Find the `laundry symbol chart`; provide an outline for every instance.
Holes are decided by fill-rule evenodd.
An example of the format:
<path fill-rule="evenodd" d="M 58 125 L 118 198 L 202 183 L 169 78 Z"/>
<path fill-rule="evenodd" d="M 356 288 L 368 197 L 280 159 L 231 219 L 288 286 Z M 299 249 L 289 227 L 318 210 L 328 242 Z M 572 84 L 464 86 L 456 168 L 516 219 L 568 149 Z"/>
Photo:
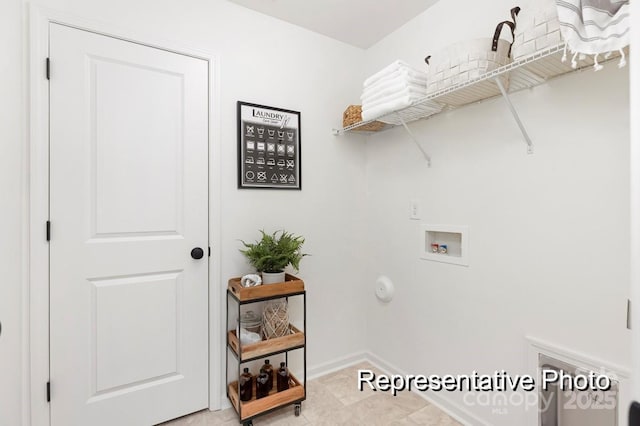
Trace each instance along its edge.
<path fill-rule="evenodd" d="M 277 153 L 283 155 L 285 154 L 285 145 L 281 144 L 280 143 L 277 147 Z"/>
<path fill-rule="evenodd" d="M 251 137 L 254 136 L 254 128 L 253 124 L 252 126 L 247 125 L 246 128 L 246 135 Z"/>
<path fill-rule="evenodd" d="M 294 155 L 295 153 L 295 146 L 293 145 L 287 145 L 287 149 L 286 147 L 287 153 L 289 155 Z"/>
<path fill-rule="evenodd" d="M 295 166 L 295 160 L 289 159 L 287 160 L 286 161 L 286 167 L 289 169 L 293 169 Z"/>
<path fill-rule="evenodd" d="M 262 171 L 263 172 L 257 172 L 257 177 L 258 181 L 266 181 L 266 172 Z"/>
<path fill-rule="evenodd" d="M 267 152 L 275 152 L 275 143 L 268 143 L 267 146 Z"/>

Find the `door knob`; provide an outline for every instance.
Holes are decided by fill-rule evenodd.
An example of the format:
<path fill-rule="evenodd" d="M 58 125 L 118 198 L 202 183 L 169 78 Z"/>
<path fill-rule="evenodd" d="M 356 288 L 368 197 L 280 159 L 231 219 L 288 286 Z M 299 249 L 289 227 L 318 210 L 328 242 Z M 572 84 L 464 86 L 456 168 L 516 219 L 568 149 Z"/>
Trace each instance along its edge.
<path fill-rule="evenodd" d="M 194 259 L 200 259 L 204 256 L 204 252 L 202 248 L 196 247 L 191 250 L 191 257 Z"/>

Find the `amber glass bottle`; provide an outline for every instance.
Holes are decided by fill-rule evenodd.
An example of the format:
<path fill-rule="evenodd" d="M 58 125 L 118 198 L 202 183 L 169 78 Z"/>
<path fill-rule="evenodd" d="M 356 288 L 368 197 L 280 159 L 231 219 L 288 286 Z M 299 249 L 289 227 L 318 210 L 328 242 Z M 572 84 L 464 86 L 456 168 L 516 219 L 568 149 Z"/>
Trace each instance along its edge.
<path fill-rule="evenodd" d="M 280 392 L 289 389 L 289 372 L 286 366 L 285 367 L 285 362 L 281 362 L 280 367 L 277 374 L 277 391 Z"/>
<path fill-rule="evenodd" d="M 261 371 L 256 380 L 256 399 L 260 399 L 269 395 L 269 378 L 267 374 L 263 371 Z"/>
<path fill-rule="evenodd" d="M 268 359 L 266 359 L 264 364 L 261 368 L 260 372 L 263 372 L 267 374 L 269 379 L 268 380 L 268 388 L 269 390 L 273 389 L 273 368 Z"/>
<path fill-rule="evenodd" d="M 249 368 L 244 368 L 244 373 L 240 376 L 239 380 L 240 392 L 240 401 L 251 401 L 253 394 L 253 377 L 249 372 Z"/>

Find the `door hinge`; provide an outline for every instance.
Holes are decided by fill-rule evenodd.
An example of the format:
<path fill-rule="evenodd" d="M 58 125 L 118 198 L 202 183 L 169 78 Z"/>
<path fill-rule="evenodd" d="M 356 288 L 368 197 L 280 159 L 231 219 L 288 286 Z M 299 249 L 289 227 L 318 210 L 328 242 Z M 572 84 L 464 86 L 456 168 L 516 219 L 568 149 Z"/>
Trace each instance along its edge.
<path fill-rule="evenodd" d="M 50 241 L 51 235 L 51 223 L 52 222 L 48 221 L 46 223 L 46 240 L 49 241 Z"/>
<path fill-rule="evenodd" d="M 50 80 L 50 59 L 48 56 L 46 59 L 46 76 L 47 80 Z"/>
<path fill-rule="evenodd" d="M 627 329 L 631 330 L 632 329 L 631 314 L 631 301 L 629 298 L 627 301 L 627 308 L 626 323 Z"/>
<path fill-rule="evenodd" d="M 47 382 L 46 385 L 46 401 L 49 402 L 51 401 L 51 391 L 50 382 Z"/>
<path fill-rule="evenodd" d="M 208 255 L 210 258 L 211 254 L 211 248 L 209 245 L 208 250 Z"/>

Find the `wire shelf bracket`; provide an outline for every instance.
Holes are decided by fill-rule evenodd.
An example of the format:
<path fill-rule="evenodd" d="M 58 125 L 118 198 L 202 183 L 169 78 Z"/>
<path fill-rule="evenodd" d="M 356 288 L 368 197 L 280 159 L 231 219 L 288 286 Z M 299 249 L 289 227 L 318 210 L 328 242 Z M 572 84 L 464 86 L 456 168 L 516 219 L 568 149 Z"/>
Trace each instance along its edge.
<path fill-rule="evenodd" d="M 419 142 L 411 130 L 410 130 L 405 121 L 400 114 L 397 114 L 399 121 L 411 139 L 422 153 L 427 163 L 427 167 L 431 167 L 431 158 Z"/>
<path fill-rule="evenodd" d="M 524 140 L 527 145 L 527 154 L 533 154 L 533 144 L 531 139 L 521 119 L 510 98 L 501 81 L 500 77 L 495 77 L 494 80 L 498 87 L 511 113 L 519 128 L 522 133 Z"/>

